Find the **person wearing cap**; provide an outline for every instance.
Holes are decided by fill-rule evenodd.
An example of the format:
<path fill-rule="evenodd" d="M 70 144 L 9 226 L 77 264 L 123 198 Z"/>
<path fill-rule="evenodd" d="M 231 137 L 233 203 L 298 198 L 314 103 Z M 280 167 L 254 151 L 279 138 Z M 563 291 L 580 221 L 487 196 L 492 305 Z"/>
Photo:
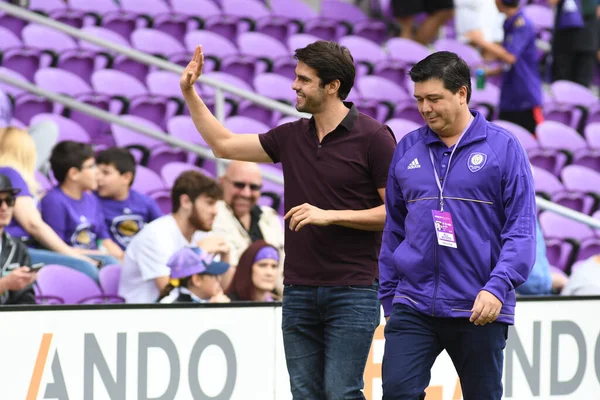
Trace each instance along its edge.
<path fill-rule="evenodd" d="M 218 262 L 214 261 L 212 256 L 197 246 L 186 246 L 172 255 L 167 264 L 170 269 L 170 282 L 163 290 L 160 295 L 158 301 L 162 303 L 204 303 L 208 302 L 215 303 L 222 303 L 231 301 L 223 293 L 220 281 L 220 277 L 229 269 L 229 264 L 222 262 Z"/>
<path fill-rule="evenodd" d="M 36 279 L 37 273 L 30 272 L 31 262 L 26 246 L 18 240 L 11 237 L 5 228 L 11 223 L 16 197 L 20 190 L 13 187 L 11 181 L 7 176 L 0 174 L 0 267 L 0 304 L 4 305 L 13 304 L 36 304 L 35 296 L 32 284 Z"/>
<path fill-rule="evenodd" d="M 507 16 L 504 25 L 504 40 L 502 45 L 481 39 L 474 44 L 503 63 L 503 66 L 492 68 L 484 68 L 485 76 L 490 76 L 502 74 L 502 80 L 499 110 L 499 119 L 512 122 L 523 127 L 534 135 L 537 125 L 544 121 L 542 110 L 542 84 L 537 56 L 536 33 L 534 25 L 521 9 L 519 0 L 496 0 L 496 5 L 499 11 Z"/>
<path fill-rule="evenodd" d="M 233 279 L 227 293 L 231 301 L 256 301 L 269 302 L 274 300 L 273 293 L 276 288 L 279 273 L 278 266 L 280 259 L 280 255 L 277 249 L 273 246 L 262 240 L 253 242 L 241 256 Z"/>
<path fill-rule="evenodd" d="M 383 399 L 388 400 L 424 400 L 435 359 L 445 349 L 457 370 L 465 400 L 501 400 L 503 391 L 502 380 L 504 350 L 510 325 L 514 323 L 516 303 L 515 289 L 526 281 L 534 265 L 536 250 L 536 210 L 534 181 L 527 154 L 514 134 L 486 120 L 480 113 L 470 110 L 471 74 L 465 61 L 452 52 L 442 51 L 430 55 L 415 65 L 410 72 L 418 108 L 427 125 L 406 134 L 398 144 L 389 172 L 385 203 L 387 214 L 379 262 L 380 280 L 380 297 L 387 322 L 385 328 L 385 347 L 382 365 Z"/>

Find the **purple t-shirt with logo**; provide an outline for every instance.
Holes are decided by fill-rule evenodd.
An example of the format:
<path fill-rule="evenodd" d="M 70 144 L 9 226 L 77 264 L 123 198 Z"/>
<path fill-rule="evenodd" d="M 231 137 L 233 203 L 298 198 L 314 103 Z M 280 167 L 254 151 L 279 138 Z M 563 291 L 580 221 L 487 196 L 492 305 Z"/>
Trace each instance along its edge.
<path fill-rule="evenodd" d="M 0 174 L 7 176 L 10 180 L 12 184 L 13 188 L 21 190 L 17 197 L 25 196 L 32 197 L 28 187 L 25 181 L 18 172 L 14 169 L 9 167 L 0 167 Z M 14 214 L 11 222 L 6 230 L 12 237 L 23 240 L 27 240 L 30 236 L 16 220 Z"/>
<path fill-rule="evenodd" d="M 41 210 L 43 219 L 65 242 L 73 247 L 85 249 L 96 249 L 97 245 L 96 241 L 110 238 L 104 222 L 104 217 L 101 205 L 96 196 L 90 193 L 84 192 L 80 200 L 74 199 L 66 195 L 59 187 L 55 187 L 44 196 L 41 201 Z"/>
<path fill-rule="evenodd" d="M 153 199 L 134 190 L 130 190 L 128 199 L 121 201 L 107 198 L 97 197 L 102 207 L 105 219 L 105 225 L 113 241 L 119 245 L 122 249 L 125 249 L 134 236 L 143 228 L 145 224 L 150 222 L 163 215 L 156 203 Z"/>

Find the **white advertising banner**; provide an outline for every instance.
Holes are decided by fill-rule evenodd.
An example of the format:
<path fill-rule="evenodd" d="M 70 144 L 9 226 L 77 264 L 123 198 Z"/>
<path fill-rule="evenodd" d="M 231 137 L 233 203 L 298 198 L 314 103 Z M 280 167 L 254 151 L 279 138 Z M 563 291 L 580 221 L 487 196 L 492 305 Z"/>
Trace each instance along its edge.
<path fill-rule="evenodd" d="M 2 399 L 117 400 L 186 400 L 190 399 L 291 400 L 281 334 L 281 307 L 160 308 L 76 309 L 0 312 L 2 331 L 0 343 L 0 391 Z M 533 301 L 519 302 L 515 327 L 511 330 L 505 354 L 504 398 L 517 400 L 546 399 L 600 400 L 600 299 L 594 300 Z M 462 400 L 460 384 L 449 357 L 444 352 L 434 366 L 426 400 Z M 376 333 L 365 372 L 365 395 L 368 400 L 381 400 L 381 367 L 384 345 L 383 321 Z"/>

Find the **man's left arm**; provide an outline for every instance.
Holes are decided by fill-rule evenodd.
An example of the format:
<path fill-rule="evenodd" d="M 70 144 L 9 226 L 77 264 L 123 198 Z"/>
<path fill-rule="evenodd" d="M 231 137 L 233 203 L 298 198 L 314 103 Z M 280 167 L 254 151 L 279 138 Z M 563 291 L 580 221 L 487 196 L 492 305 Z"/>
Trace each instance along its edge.
<path fill-rule="evenodd" d="M 490 278 L 476 299 L 471 320 L 483 324 L 495 320 L 509 292 L 525 282 L 534 266 L 536 255 L 536 214 L 535 191 L 531 168 L 524 150 L 515 140 L 509 144 L 506 153 L 498 155 L 506 160 L 503 174 L 502 195 L 505 217 L 505 223 L 501 233 L 501 251 L 498 261 L 491 274 Z"/>
<path fill-rule="evenodd" d="M 373 208 L 360 210 L 323 210 L 306 203 L 290 209 L 284 218 L 289 220 L 290 229 L 297 231 L 307 224 L 311 224 L 324 226 L 333 224 L 360 230 L 373 231 L 382 231 L 384 227 L 386 214 L 385 205 L 381 205 Z M 387 184 L 388 174 L 396 146 L 396 140 L 393 133 L 388 127 L 384 126 L 372 136 L 368 146 L 367 155 L 367 161 L 372 181 L 381 199 L 385 202 L 385 188 Z"/>

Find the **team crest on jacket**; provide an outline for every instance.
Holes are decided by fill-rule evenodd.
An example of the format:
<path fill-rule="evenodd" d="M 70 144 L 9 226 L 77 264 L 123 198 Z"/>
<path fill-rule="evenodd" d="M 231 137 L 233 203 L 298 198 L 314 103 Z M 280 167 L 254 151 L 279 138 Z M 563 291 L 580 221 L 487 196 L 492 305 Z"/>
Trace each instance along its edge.
<path fill-rule="evenodd" d="M 487 161 L 487 154 L 486 154 L 479 152 L 474 152 L 469 155 L 468 162 L 468 167 L 471 172 L 476 172 L 482 169 L 485 165 Z"/>

